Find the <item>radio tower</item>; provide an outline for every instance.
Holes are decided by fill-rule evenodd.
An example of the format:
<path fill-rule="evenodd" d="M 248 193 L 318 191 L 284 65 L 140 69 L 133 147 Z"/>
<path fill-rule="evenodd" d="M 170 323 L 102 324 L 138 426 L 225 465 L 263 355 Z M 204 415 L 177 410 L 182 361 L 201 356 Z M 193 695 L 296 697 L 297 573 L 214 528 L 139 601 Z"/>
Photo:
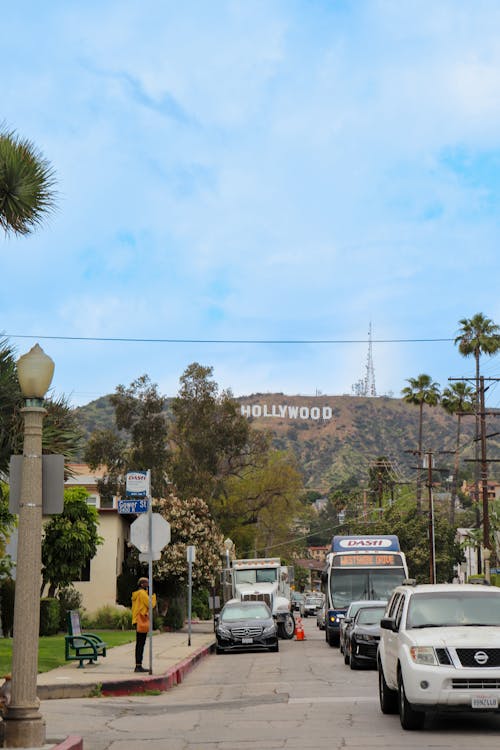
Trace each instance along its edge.
<path fill-rule="evenodd" d="M 371 397 L 375 397 L 376 395 L 375 375 L 372 352 L 372 329 L 371 322 L 370 320 L 368 335 L 368 351 L 366 367 L 365 384 L 365 395 Z"/>
<path fill-rule="evenodd" d="M 370 321 L 368 335 L 368 351 L 365 372 L 365 377 L 361 379 L 353 385 L 352 390 L 356 396 L 369 397 L 374 397 L 378 394 L 376 393 L 375 376 L 372 352 L 372 330 L 371 323 Z"/>

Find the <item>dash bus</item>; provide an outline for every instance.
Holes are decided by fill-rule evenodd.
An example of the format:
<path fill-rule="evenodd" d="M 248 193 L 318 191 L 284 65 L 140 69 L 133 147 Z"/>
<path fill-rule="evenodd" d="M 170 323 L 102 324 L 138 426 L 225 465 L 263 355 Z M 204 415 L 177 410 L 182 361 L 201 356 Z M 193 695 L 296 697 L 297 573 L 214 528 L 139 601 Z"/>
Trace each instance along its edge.
<path fill-rule="evenodd" d="M 330 646 L 339 646 L 340 621 L 345 617 L 346 610 L 352 601 L 365 600 L 388 600 L 393 589 L 409 576 L 405 556 L 401 551 L 398 538 L 396 535 L 336 536 L 332 540 L 331 549 L 326 558 L 326 566 L 322 573 L 322 589 L 326 598 L 325 634 L 326 640 Z"/>

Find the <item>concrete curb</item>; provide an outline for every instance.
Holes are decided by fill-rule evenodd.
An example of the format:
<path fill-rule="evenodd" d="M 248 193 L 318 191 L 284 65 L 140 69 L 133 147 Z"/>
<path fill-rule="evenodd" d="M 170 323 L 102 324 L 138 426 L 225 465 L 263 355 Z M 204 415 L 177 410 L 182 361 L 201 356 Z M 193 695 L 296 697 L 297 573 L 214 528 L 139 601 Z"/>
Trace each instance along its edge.
<path fill-rule="evenodd" d="M 86 684 L 68 683 L 57 685 L 42 685 L 37 687 L 37 694 L 40 700 L 90 697 L 105 696 L 109 697 L 143 693 L 153 690 L 163 692 L 182 682 L 185 676 L 200 660 L 214 651 L 216 642 L 210 644 L 200 647 L 187 657 L 170 668 L 163 675 L 144 675 L 118 680 L 105 680 Z M 68 750 L 63 746 L 60 750 Z"/>

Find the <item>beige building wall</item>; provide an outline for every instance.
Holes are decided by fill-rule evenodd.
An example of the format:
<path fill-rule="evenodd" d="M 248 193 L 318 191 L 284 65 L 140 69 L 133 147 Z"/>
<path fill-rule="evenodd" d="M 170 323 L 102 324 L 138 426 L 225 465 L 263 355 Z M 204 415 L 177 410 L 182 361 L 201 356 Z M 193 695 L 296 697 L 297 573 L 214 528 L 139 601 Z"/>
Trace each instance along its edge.
<path fill-rule="evenodd" d="M 82 607 L 90 614 L 106 605 L 116 605 L 117 589 L 116 585 L 117 577 L 121 572 L 124 558 L 126 545 L 129 539 L 130 523 L 133 517 L 119 514 L 117 510 L 117 501 L 116 497 L 107 507 L 101 507 L 101 499 L 97 491 L 97 482 L 103 471 L 92 472 L 86 464 L 70 464 L 75 476 L 65 481 L 65 488 L 83 486 L 90 493 L 89 504 L 93 505 L 98 510 L 99 522 L 98 533 L 103 539 L 103 543 L 98 546 L 96 555 L 90 563 L 90 581 L 74 581 L 74 588 L 82 594 Z"/>
<path fill-rule="evenodd" d="M 116 605 L 116 579 L 121 572 L 124 555 L 125 544 L 128 540 L 129 524 L 115 510 L 104 510 L 99 512 L 99 535 L 104 539 L 103 544 L 97 548 L 97 553 L 90 563 L 90 581 L 74 581 L 75 589 L 81 593 L 83 598 L 82 605 L 88 613 L 93 613 L 104 605 Z"/>

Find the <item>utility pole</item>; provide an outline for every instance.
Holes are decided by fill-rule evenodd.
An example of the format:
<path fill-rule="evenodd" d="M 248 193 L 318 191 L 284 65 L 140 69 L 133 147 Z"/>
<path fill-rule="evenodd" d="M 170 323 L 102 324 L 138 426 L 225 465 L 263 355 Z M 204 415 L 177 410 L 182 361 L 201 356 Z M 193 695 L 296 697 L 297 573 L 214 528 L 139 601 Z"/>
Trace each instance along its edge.
<path fill-rule="evenodd" d="M 479 431 L 476 429 L 476 444 L 475 459 L 466 459 L 474 462 L 476 467 L 475 476 L 479 476 L 478 469 L 480 465 L 482 507 L 483 539 L 483 550 L 489 550 L 484 556 L 489 558 L 490 548 L 491 550 L 490 531 L 489 504 L 488 495 L 488 463 L 493 462 L 499 462 L 500 459 L 487 459 L 487 438 L 495 436 L 500 433 L 486 434 L 486 418 L 487 414 L 497 414 L 497 412 L 487 412 L 485 406 L 485 380 L 499 382 L 500 378 L 484 378 L 484 376 L 480 376 L 478 384 L 478 391 L 476 399 L 478 406 L 478 413 L 476 413 L 476 422 L 479 426 Z M 476 488 L 476 496 L 478 520 L 478 528 L 480 527 L 479 508 L 479 488 L 477 483 Z M 482 571 L 481 551 L 482 550 L 478 549 L 478 574 Z M 449 378 L 449 380 L 468 380 L 463 378 Z"/>
<path fill-rule="evenodd" d="M 429 579 L 431 584 L 436 583 L 435 541 L 434 515 L 433 492 L 433 453 L 429 451 L 425 453 L 427 465 L 427 478 L 429 510 L 429 564 L 430 572 Z"/>

